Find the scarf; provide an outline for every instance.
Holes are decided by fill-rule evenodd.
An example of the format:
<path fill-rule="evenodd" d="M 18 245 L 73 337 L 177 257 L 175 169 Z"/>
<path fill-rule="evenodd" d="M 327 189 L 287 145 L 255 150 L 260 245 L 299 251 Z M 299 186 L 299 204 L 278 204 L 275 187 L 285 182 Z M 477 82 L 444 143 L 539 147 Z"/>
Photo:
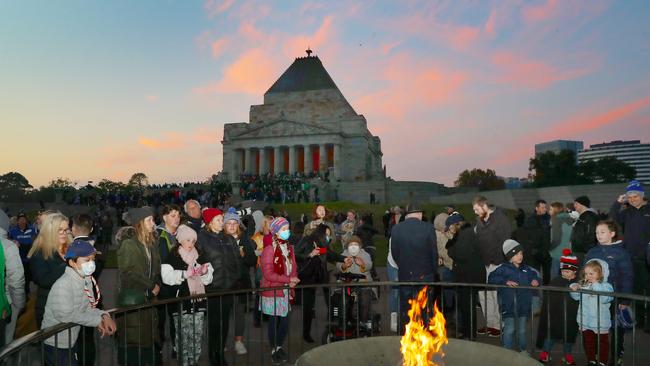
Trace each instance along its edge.
<path fill-rule="evenodd" d="M 197 266 L 198 252 L 195 247 L 188 251 L 179 245 L 178 252 L 182 260 L 188 265 L 188 269 Z M 200 277 L 201 276 L 192 276 L 187 278 L 187 282 L 189 289 L 190 295 L 201 294 L 205 294 L 205 289 Z"/>
<path fill-rule="evenodd" d="M 291 262 L 289 258 L 290 252 L 288 246 L 288 241 L 283 240 L 277 237 L 274 237 L 275 243 L 273 265 L 274 263 L 274 273 L 282 275 L 289 275 L 291 272 Z"/>

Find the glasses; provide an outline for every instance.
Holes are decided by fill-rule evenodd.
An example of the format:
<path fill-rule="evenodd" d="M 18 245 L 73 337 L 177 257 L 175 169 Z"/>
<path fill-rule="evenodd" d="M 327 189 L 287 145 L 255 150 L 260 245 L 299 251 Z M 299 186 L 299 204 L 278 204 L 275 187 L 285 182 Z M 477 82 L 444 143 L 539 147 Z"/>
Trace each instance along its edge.
<path fill-rule="evenodd" d="M 58 232 L 60 234 L 68 234 L 72 231 L 71 230 L 66 228 L 67 229 L 59 229 Z"/>

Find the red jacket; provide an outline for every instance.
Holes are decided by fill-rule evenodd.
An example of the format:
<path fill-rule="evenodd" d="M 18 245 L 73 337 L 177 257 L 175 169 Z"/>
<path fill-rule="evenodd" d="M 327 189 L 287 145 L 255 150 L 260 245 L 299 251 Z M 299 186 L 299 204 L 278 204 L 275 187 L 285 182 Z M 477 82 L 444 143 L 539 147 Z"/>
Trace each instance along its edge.
<path fill-rule="evenodd" d="M 265 245 L 261 256 L 262 276 L 260 287 L 264 288 L 271 287 L 280 287 L 288 285 L 290 282 L 290 278 L 297 277 L 297 266 L 294 253 L 294 249 L 292 245 L 289 245 L 289 254 L 292 264 L 291 274 L 289 276 L 278 274 L 274 272 L 274 266 L 273 262 L 275 249 L 273 245 Z M 279 290 L 275 290 L 275 295 L 273 290 L 262 291 L 262 296 L 267 297 L 274 297 L 283 293 Z"/>

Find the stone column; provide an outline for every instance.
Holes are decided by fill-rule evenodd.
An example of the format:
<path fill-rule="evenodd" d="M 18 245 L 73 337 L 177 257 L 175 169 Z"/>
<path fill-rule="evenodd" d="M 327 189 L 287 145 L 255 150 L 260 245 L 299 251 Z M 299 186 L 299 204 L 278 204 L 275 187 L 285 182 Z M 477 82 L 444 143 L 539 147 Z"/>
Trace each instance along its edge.
<path fill-rule="evenodd" d="M 282 161 L 281 150 L 279 146 L 275 146 L 277 147 L 274 147 L 274 174 L 278 174 L 282 172 Z"/>
<path fill-rule="evenodd" d="M 253 173 L 252 155 L 252 149 L 250 148 L 245 148 L 244 150 L 245 158 L 244 156 L 245 162 L 244 173 Z"/>
<path fill-rule="evenodd" d="M 264 174 L 268 173 L 268 161 L 267 152 L 265 147 L 261 147 L 259 150 L 260 166 L 260 174 Z"/>
<path fill-rule="evenodd" d="M 304 145 L 304 172 L 306 175 L 312 172 L 313 171 L 312 162 L 313 162 L 310 145 Z"/>
<path fill-rule="evenodd" d="M 294 174 L 296 171 L 297 164 L 296 157 L 297 157 L 295 145 L 293 145 L 289 147 L 289 174 Z"/>
<path fill-rule="evenodd" d="M 341 154 L 341 145 L 337 144 L 334 144 L 333 149 L 333 174 L 335 178 L 335 179 L 339 179 L 341 176 L 340 156 Z"/>
<path fill-rule="evenodd" d="M 324 144 L 320 144 L 319 147 L 319 172 L 324 174 L 327 170 L 327 158 L 326 145 Z"/>

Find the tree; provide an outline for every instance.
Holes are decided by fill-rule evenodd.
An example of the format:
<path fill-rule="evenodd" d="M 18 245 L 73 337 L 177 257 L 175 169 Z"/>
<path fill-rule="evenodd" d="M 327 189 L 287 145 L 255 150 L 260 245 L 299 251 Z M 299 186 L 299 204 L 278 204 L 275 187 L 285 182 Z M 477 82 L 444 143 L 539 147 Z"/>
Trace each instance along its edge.
<path fill-rule="evenodd" d="M 74 190 L 74 186 L 78 183 L 74 182 L 68 178 L 66 178 L 58 177 L 57 179 L 51 180 L 47 187 L 48 188 L 64 190 Z"/>
<path fill-rule="evenodd" d="M 125 186 L 122 182 L 115 182 L 108 179 L 103 179 L 97 184 L 97 188 L 104 192 L 104 193 L 115 192 L 122 190 Z"/>
<path fill-rule="evenodd" d="M 551 151 L 536 155 L 535 157 L 530 159 L 529 166 L 529 171 L 533 172 L 534 185 L 538 187 L 551 186 L 574 185 L 578 180 L 578 171 L 575 153 L 570 150 L 563 150 L 557 153 Z"/>
<path fill-rule="evenodd" d="M 128 182 L 128 186 L 137 189 L 141 191 L 142 190 L 149 185 L 148 178 L 144 173 L 139 172 L 132 175 Z"/>
<path fill-rule="evenodd" d="M 505 182 L 501 179 L 497 177 L 495 171 L 490 169 L 484 170 L 475 168 L 471 170 L 465 170 L 459 174 L 458 178 L 454 183 L 456 187 L 477 187 L 480 191 L 489 190 L 505 189 Z"/>
<path fill-rule="evenodd" d="M 600 183 L 619 183 L 626 182 L 633 179 L 636 175 L 636 169 L 628 164 L 612 156 L 608 156 L 600 159 L 594 164 L 595 166 L 594 179 Z"/>
<path fill-rule="evenodd" d="M 22 199 L 33 187 L 25 177 L 21 174 L 17 172 L 10 172 L 0 176 L 0 200 L 18 199 Z"/>

